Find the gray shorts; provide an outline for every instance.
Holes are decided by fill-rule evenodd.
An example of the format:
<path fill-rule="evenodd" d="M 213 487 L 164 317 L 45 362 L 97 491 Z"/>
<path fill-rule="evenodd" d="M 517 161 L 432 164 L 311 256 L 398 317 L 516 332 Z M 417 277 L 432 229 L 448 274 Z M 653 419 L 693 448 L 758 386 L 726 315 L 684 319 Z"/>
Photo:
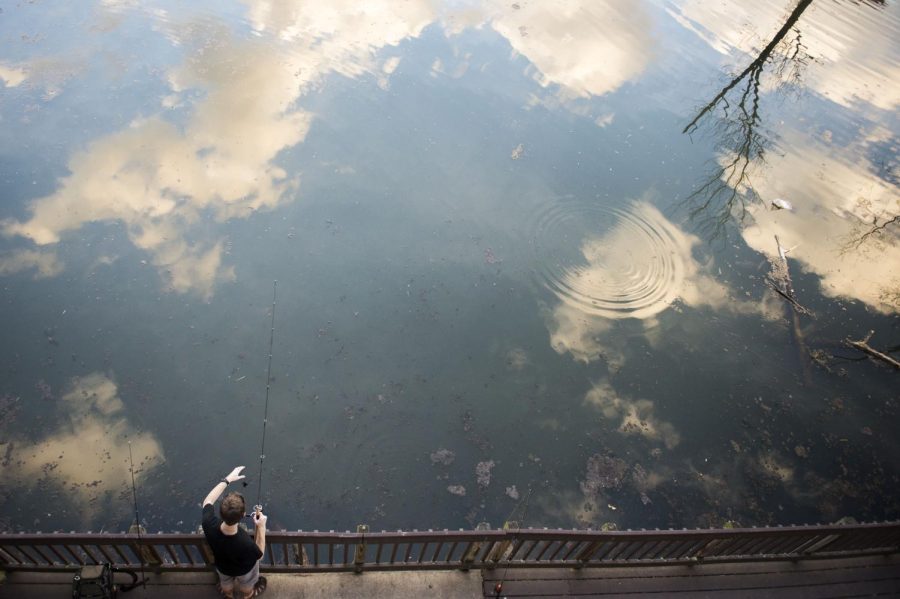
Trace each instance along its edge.
<path fill-rule="evenodd" d="M 221 586 L 225 589 L 237 587 L 243 592 L 246 593 L 252 590 L 258 581 L 260 563 L 258 560 L 252 569 L 246 574 L 239 576 L 229 576 L 224 574 L 217 570 Z"/>

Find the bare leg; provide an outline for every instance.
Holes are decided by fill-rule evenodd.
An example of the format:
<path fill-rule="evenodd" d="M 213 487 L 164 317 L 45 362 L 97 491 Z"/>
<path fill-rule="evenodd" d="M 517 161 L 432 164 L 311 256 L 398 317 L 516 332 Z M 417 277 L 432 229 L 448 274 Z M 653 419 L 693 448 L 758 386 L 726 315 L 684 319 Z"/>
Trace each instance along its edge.
<path fill-rule="evenodd" d="M 234 586 L 232 585 L 224 586 L 220 583 L 218 587 L 222 595 L 228 599 L 234 599 Z"/>

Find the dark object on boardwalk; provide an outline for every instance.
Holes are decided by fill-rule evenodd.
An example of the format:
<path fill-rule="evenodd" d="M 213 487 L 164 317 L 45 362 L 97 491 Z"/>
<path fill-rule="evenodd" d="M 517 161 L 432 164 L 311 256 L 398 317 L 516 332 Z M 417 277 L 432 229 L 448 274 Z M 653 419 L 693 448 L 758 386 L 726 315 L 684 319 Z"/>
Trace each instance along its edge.
<path fill-rule="evenodd" d="M 114 567 L 108 563 L 94 565 L 86 565 L 82 567 L 73 579 L 72 592 L 73 599 L 104 599 L 116 597 L 117 591 L 128 592 L 139 586 L 143 585 L 146 579 L 139 583 L 137 573 L 128 569 Z M 125 573 L 131 577 L 131 583 L 115 585 L 114 578 L 114 573 Z"/>
<path fill-rule="evenodd" d="M 73 579 L 72 595 L 74 599 L 102 598 L 103 599 L 112 598 L 116 596 L 116 590 L 113 581 L 112 568 L 110 564 L 107 563 L 103 564 L 87 566 L 82 567 Z"/>

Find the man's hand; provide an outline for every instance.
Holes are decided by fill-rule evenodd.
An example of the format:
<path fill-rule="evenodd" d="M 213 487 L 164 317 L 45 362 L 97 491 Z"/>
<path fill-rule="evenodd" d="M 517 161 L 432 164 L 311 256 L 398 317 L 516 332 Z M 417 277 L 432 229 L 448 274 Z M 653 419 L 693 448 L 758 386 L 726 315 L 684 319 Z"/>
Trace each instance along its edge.
<path fill-rule="evenodd" d="M 211 490 L 203 501 L 201 505 L 213 504 L 216 502 L 226 487 L 220 487 L 224 483 L 229 484 L 243 479 L 246 477 L 240 472 L 246 467 L 240 466 L 235 468 L 221 481 Z"/>
<path fill-rule="evenodd" d="M 230 484 L 236 482 L 245 478 L 245 476 L 240 472 L 246 467 L 240 466 L 233 469 L 224 479 Z"/>
<path fill-rule="evenodd" d="M 254 513 L 253 519 L 255 524 L 258 528 L 260 527 L 265 528 L 267 520 L 267 515 L 263 514 L 261 510 L 259 510 Z"/>
<path fill-rule="evenodd" d="M 267 516 L 262 513 L 261 506 L 257 505 L 253 517 L 256 527 L 254 532 L 255 542 L 261 553 L 265 554 L 266 546 L 266 526 Z"/>

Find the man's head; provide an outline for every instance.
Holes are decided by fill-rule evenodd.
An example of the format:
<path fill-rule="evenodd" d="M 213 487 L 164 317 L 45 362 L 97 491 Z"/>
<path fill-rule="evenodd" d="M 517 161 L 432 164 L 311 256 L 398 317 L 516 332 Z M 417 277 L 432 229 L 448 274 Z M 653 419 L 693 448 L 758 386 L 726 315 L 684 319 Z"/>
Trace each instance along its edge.
<path fill-rule="evenodd" d="M 232 492 L 225 496 L 220 506 L 220 515 L 227 525 L 234 525 L 241 521 L 245 514 L 245 501 L 242 495 L 236 492 Z"/>

